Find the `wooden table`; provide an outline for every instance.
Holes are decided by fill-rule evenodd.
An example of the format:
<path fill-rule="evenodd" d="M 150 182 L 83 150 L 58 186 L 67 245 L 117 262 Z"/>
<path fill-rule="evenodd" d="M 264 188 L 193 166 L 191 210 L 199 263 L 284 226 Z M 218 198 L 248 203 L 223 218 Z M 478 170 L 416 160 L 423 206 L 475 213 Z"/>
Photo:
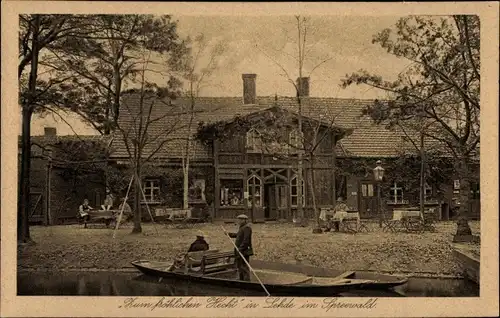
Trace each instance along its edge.
<path fill-rule="evenodd" d="M 89 220 L 84 222 L 85 225 L 91 223 L 95 224 L 102 223 L 104 223 L 108 228 L 111 223 L 115 222 L 120 212 L 119 210 L 89 210 L 87 212 L 89 216 Z"/>
<path fill-rule="evenodd" d="M 404 210 L 393 210 L 393 218 L 384 222 L 383 231 L 388 231 L 395 232 L 401 230 L 405 230 L 411 232 L 421 232 L 423 229 L 424 219 L 422 214 L 420 211 Z"/>
<path fill-rule="evenodd" d="M 419 217 L 423 219 L 423 217 L 420 211 L 402 210 L 394 210 L 393 213 L 393 220 L 397 221 L 401 221 L 402 218 Z"/>
<path fill-rule="evenodd" d="M 351 212 L 337 211 L 333 216 L 331 220 L 331 221 L 336 222 L 336 221 L 340 223 L 339 228 L 343 228 L 345 231 L 350 232 L 356 232 L 359 230 L 360 226 L 360 217 L 359 212 Z M 355 221 L 356 225 L 355 224 L 355 228 L 352 228 L 351 223 L 351 221 Z"/>

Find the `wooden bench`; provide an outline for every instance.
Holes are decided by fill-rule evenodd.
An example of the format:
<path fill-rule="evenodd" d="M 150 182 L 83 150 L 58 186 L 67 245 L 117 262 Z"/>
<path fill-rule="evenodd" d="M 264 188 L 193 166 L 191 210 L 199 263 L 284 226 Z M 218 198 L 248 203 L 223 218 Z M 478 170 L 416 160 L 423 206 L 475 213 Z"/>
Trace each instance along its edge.
<path fill-rule="evenodd" d="M 226 270 L 235 269 L 235 253 L 232 251 L 225 252 L 219 252 L 206 254 L 202 257 L 201 266 L 201 274 L 207 274 L 215 272 L 218 272 Z"/>
<path fill-rule="evenodd" d="M 217 253 L 220 251 L 216 249 L 212 250 L 191 252 L 186 253 L 183 258 L 184 266 L 184 270 L 185 272 L 194 271 L 196 272 L 200 270 L 199 266 L 200 267 L 202 262 L 203 256 L 208 254 Z"/>

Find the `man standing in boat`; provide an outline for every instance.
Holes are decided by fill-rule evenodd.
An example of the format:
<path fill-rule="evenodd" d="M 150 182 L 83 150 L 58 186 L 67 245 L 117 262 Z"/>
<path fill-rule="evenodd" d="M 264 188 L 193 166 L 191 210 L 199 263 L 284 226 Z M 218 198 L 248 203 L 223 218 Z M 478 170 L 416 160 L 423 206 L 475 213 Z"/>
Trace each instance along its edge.
<path fill-rule="evenodd" d="M 240 214 L 237 218 L 239 222 L 239 229 L 237 233 L 224 233 L 232 238 L 236 238 L 235 242 L 235 246 L 238 248 L 239 252 L 235 250 L 236 256 L 235 258 L 240 280 L 246 281 L 250 281 L 250 270 L 247 264 L 250 262 L 250 258 L 253 254 L 252 241 L 252 230 L 248 221 L 248 217 L 244 214 Z M 241 257 L 241 254 L 245 259 L 244 261 Z"/>

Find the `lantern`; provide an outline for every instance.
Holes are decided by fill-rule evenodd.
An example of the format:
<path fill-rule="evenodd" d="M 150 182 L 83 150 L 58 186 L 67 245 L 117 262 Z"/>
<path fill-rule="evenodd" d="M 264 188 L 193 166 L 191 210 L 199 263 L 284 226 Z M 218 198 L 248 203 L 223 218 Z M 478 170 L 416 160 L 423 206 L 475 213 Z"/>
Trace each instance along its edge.
<path fill-rule="evenodd" d="M 376 163 L 377 165 L 373 170 L 375 181 L 379 182 L 383 180 L 384 174 L 384 167 L 383 169 L 381 165 L 382 163 L 379 159 Z"/>

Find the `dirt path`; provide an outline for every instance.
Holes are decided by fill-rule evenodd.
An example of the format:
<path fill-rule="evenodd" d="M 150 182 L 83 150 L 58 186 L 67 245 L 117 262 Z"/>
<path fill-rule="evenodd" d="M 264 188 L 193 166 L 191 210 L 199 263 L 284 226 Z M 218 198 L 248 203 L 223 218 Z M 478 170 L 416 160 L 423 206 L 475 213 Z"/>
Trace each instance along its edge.
<path fill-rule="evenodd" d="M 430 276 L 441 275 L 460 275 L 460 269 L 456 263 L 449 243 L 456 228 L 454 222 L 440 222 L 435 233 L 427 232 L 422 234 L 388 233 L 381 232 L 376 224 L 369 224 L 371 232 L 358 234 L 334 233 L 312 234 L 311 228 L 296 228 L 289 224 L 254 224 L 253 244 L 257 259 L 288 263 L 299 263 L 345 270 L 367 270 L 391 273 L 422 273 Z M 102 228 L 84 229 L 78 225 L 45 227 L 32 227 L 32 236 L 37 245 L 20 246 L 18 250 L 18 262 L 20 269 L 121 269 L 131 267 L 130 261 L 140 259 L 171 260 L 178 252 L 185 252 L 199 229 L 204 232 L 211 249 L 232 249 L 231 244 L 223 234 L 219 225 L 211 224 L 201 224 L 192 229 L 171 229 L 157 224 L 158 235 L 152 225 L 146 224 L 142 235 L 130 235 L 131 228 L 118 229 L 116 240 L 112 238 L 113 230 Z M 479 234 L 479 222 L 470 222 L 474 234 Z M 236 225 L 224 225 L 227 230 L 236 230 Z"/>

